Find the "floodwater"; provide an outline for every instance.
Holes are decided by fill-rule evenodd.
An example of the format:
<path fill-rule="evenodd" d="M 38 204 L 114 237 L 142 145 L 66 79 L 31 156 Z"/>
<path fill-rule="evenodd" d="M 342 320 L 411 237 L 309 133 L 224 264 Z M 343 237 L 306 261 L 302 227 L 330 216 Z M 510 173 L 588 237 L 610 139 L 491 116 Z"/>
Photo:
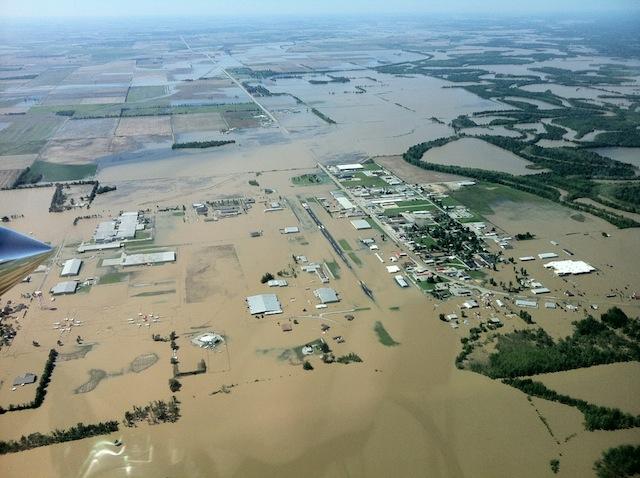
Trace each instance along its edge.
<path fill-rule="evenodd" d="M 596 148 L 592 150 L 603 156 L 633 165 L 640 168 L 640 148 L 606 147 L 608 148 Z"/>
<path fill-rule="evenodd" d="M 535 171 L 525 167 L 531 163 L 519 157 L 514 154 L 479 139 L 471 138 L 463 138 L 439 147 L 433 148 L 425 153 L 423 157 L 423 161 L 431 162 L 436 164 L 460 166 L 500 171 L 518 175 L 532 174 Z"/>

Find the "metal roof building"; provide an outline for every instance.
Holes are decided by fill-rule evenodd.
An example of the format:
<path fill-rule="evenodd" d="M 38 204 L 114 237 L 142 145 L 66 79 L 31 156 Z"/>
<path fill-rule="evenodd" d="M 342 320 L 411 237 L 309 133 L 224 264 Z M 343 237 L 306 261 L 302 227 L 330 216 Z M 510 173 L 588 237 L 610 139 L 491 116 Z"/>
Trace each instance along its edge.
<path fill-rule="evenodd" d="M 282 234 L 288 234 L 299 233 L 299 228 L 295 226 L 290 226 L 286 227 L 281 230 Z"/>
<path fill-rule="evenodd" d="M 573 275 L 589 273 L 595 271 L 596 269 L 587 263 L 583 261 L 564 260 L 562 261 L 556 261 L 550 262 L 544 265 L 545 268 L 552 268 L 557 275 Z"/>
<path fill-rule="evenodd" d="M 82 265 L 82 260 L 76 258 L 70 259 L 65 262 L 63 266 L 62 270 L 60 274 L 61 277 L 76 276 L 79 274 L 80 269 Z"/>
<path fill-rule="evenodd" d="M 13 382 L 13 386 L 20 386 L 33 383 L 36 381 L 36 375 L 28 372 L 23 375 L 21 375 L 15 378 Z"/>
<path fill-rule="evenodd" d="M 549 259 L 558 257 L 559 256 L 555 253 L 551 252 L 545 252 L 547 253 L 542 253 L 538 254 L 538 257 L 541 259 Z"/>
<path fill-rule="evenodd" d="M 359 170 L 364 169 L 364 165 L 356 163 L 351 163 L 353 164 L 341 164 L 336 166 L 336 168 L 340 171 L 346 171 Z"/>
<path fill-rule="evenodd" d="M 538 304 L 536 300 L 526 299 L 516 299 L 515 301 L 515 305 L 519 307 L 538 308 Z"/>
<path fill-rule="evenodd" d="M 282 312 L 281 306 L 277 297 L 275 294 L 258 294 L 260 295 L 249 296 L 245 299 L 249 308 L 250 314 L 254 315 L 259 314 L 271 315 L 283 313 Z"/>
<path fill-rule="evenodd" d="M 123 254 L 121 258 L 122 262 L 121 263 L 123 267 L 150 264 L 154 264 L 170 262 L 175 262 L 176 258 L 176 253 L 173 251 L 166 251 L 168 252 L 163 252 L 143 254 L 135 254 L 127 255 Z"/>
<path fill-rule="evenodd" d="M 358 230 L 371 229 L 372 226 L 370 224 L 367 220 L 361 219 L 355 219 L 357 220 L 352 220 L 350 221 L 354 228 Z"/>
<path fill-rule="evenodd" d="M 64 281 L 66 282 L 61 282 L 55 285 L 50 291 L 52 295 L 73 294 L 75 293 L 78 285 L 78 281 Z"/>
<path fill-rule="evenodd" d="M 337 293 L 333 288 L 323 288 L 315 289 L 314 294 L 323 304 L 339 302 L 340 300 Z"/>

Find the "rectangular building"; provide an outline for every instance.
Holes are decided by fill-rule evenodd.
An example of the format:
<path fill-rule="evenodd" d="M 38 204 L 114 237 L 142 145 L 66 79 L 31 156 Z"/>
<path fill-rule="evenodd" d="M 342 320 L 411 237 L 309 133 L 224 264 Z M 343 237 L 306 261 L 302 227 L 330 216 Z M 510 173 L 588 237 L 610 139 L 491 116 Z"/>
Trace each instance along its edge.
<path fill-rule="evenodd" d="M 50 293 L 53 295 L 73 294 L 77 291 L 78 281 L 64 281 L 66 282 L 61 282 L 57 284 L 52 288 L 50 289 Z"/>
<path fill-rule="evenodd" d="M 61 271 L 60 276 L 63 277 L 78 276 L 79 272 L 82 265 L 82 260 L 76 258 L 70 259 L 65 262 Z"/>
<path fill-rule="evenodd" d="M 247 304 L 251 315 L 263 314 L 268 315 L 279 314 L 283 312 L 279 301 L 275 294 L 258 294 L 260 295 L 248 296 L 246 299 Z"/>
<path fill-rule="evenodd" d="M 356 230 L 362 230 L 371 229 L 371 225 L 367 220 L 361 219 L 355 219 L 357 220 L 352 220 L 350 221 L 353 226 Z"/>

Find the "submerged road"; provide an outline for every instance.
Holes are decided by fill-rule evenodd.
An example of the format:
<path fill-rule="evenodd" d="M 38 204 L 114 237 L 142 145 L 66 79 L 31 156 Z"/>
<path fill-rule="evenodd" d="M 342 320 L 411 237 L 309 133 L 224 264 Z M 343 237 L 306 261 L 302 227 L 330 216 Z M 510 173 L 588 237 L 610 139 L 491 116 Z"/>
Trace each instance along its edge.
<path fill-rule="evenodd" d="M 255 104 L 272 120 L 284 134 L 289 135 L 289 131 L 283 126 L 280 123 L 271 112 L 258 101 L 255 96 L 250 93 L 242 84 L 239 80 L 234 77 L 223 67 L 221 67 L 222 73 L 226 76 L 240 88 L 252 101 Z M 191 48 L 182 35 L 179 36 L 181 40 L 189 51 L 194 54 L 199 54 L 204 56 L 214 65 L 218 64 L 208 53 L 196 51 Z"/>

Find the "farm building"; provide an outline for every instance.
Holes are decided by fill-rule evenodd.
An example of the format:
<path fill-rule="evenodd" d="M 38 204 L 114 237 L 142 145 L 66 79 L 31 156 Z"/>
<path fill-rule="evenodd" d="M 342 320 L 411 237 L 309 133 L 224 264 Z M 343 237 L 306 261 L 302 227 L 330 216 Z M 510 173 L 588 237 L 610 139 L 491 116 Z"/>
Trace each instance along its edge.
<path fill-rule="evenodd" d="M 357 220 L 352 220 L 350 221 L 353 226 L 356 230 L 362 230 L 371 229 L 371 225 L 370 224 L 367 220 L 361 219 L 355 219 Z"/>
<path fill-rule="evenodd" d="M 73 294 L 76 292 L 78 285 L 78 281 L 64 281 L 66 282 L 61 282 L 55 285 L 50 291 L 52 295 L 56 295 Z"/>
<path fill-rule="evenodd" d="M 79 272 L 82 265 L 82 260 L 76 258 L 70 259 L 65 262 L 61 271 L 60 275 L 61 277 L 78 276 Z"/>
<path fill-rule="evenodd" d="M 245 299 L 249 308 L 250 314 L 254 315 L 259 314 L 271 315 L 282 313 L 280 302 L 275 294 L 258 294 L 260 295 L 249 296 Z"/>
<path fill-rule="evenodd" d="M 325 304 L 339 302 L 340 300 L 335 290 L 331 288 L 325 287 L 323 288 L 319 288 L 314 291 L 314 295 L 319 299 L 321 303 Z"/>
<path fill-rule="evenodd" d="M 15 378 L 14 378 L 13 382 L 13 386 L 22 386 L 28 384 L 35 383 L 36 379 L 36 375 L 32 373 L 28 372 L 26 373 Z"/>
<path fill-rule="evenodd" d="M 346 171 L 350 171 L 361 170 L 365 168 L 362 164 L 354 163 L 352 164 L 345 164 L 337 165 L 336 167 L 339 171 L 343 172 Z"/>

